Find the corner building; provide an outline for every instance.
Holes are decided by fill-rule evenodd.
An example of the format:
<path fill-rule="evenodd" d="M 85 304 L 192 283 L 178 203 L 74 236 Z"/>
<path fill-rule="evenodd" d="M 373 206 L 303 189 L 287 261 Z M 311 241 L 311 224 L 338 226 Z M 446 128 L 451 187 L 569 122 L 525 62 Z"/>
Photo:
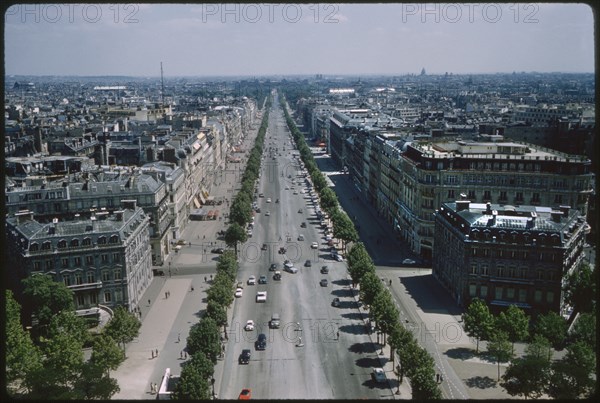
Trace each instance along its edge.
<path fill-rule="evenodd" d="M 564 304 L 562 288 L 566 275 L 579 269 L 584 257 L 583 248 L 589 227 L 579 211 L 563 206 L 556 210 L 548 207 L 530 206 L 517 207 L 506 205 L 474 203 L 463 199 L 452 203 L 444 203 L 435 214 L 435 247 L 433 253 L 433 274 L 450 293 L 460 306 L 467 306 L 474 297 L 486 301 L 492 311 L 497 311 L 512 304 L 524 309 L 528 314 L 543 313 L 550 311 L 565 315 L 569 312 L 569 307 Z"/>

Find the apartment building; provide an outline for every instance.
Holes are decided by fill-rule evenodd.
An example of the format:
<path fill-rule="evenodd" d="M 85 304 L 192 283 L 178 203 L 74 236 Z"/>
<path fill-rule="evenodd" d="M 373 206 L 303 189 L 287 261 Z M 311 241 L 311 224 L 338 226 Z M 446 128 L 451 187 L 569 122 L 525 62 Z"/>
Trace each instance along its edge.
<path fill-rule="evenodd" d="M 450 293 L 459 305 L 467 306 L 474 297 L 486 301 L 492 310 L 498 311 L 513 304 L 525 309 L 529 314 L 544 313 L 550 311 L 565 315 L 570 311 L 564 301 L 563 284 L 566 276 L 579 268 L 583 260 L 583 247 L 588 226 L 581 212 L 564 205 L 556 209 L 551 207 L 523 205 L 518 207 L 493 203 L 476 203 L 466 200 L 458 200 L 454 202 L 443 203 L 435 215 L 435 248 L 433 252 L 433 274 Z"/>
<path fill-rule="evenodd" d="M 125 306 L 130 312 L 140 304 L 140 299 L 152 280 L 152 265 L 149 241 L 149 216 L 133 202 L 125 202 L 122 209 L 109 213 L 96 210 L 87 214 L 81 214 L 68 221 L 56 219 L 48 223 L 42 223 L 35 220 L 31 211 L 24 211 L 7 218 L 5 253 L 7 276 L 18 290 L 21 280 L 31 275 L 40 274 L 50 275 L 55 281 L 63 282 L 74 292 L 75 304 L 78 313 L 87 315 L 98 310 L 102 306 L 113 308 L 117 306 Z"/>

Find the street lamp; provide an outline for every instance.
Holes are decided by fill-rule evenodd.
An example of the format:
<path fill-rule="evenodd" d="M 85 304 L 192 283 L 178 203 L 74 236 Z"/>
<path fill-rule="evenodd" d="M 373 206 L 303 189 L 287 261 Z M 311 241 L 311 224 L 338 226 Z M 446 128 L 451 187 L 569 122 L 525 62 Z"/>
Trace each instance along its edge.
<path fill-rule="evenodd" d="M 396 366 L 398 387 L 396 394 L 399 395 L 400 395 L 400 372 L 401 368 L 399 364 Z"/>
<path fill-rule="evenodd" d="M 211 377 L 212 394 L 212 399 L 215 400 L 215 391 L 214 389 L 215 379 L 212 375 Z"/>

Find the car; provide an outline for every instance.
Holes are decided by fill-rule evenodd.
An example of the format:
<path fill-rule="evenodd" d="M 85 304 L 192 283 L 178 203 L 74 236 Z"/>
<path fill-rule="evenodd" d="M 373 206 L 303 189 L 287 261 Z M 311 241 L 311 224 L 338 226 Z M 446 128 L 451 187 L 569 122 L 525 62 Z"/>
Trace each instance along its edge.
<path fill-rule="evenodd" d="M 265 334 L 261 333 L 262 334 L 259 334 L 258 338 L 255 344 L 256 349 L 259 350 L 265 350 L 267 345 L 267 339 Z"/>
<path fill-rule="evenodd" d="M 241 288 L 237 288 L 235 292 L 235 297 L 238 297 L 236 298 L 242 297 L 243 293 L 243 289 Z"/>
<path fill-rule="evenodd" d="M 252 275 L 248 278 L 247 283 L 249 285 L 255 285 L 256 283 L 256 277 L 253 275 Z"/>
<path fill-rule="evenodd" d="M 311 267 L 312 265 L 312 263 L 310 259 L 308 259 L 307 261 L 306 259 L 304 266 L 307 267 Z"/>
<path fill-rule="evenodd" d="M 273 276 L 273 280 L 278 281 L 282 280 L 281 279 L 281 272 L 279 271 L 275 271 L 274 275 Z"/>
<path fill-rule="evenodd" d="M 328 280 L 326 279 L 322 279 L 320 282 L 320 286 L 323 287 L 327 287 L 328 285 Z"/>
<path fill-rule="evenodd" d="M 318 249 L 318 243 L 316 242 L 312 242 L 311 244 L 311 248 L 314 249 Z"/>
<path fill-rule="evenodd" d="M 270 212 L 268 209 L 265 213 L 265 216 L 270 216 Z"/>
<path fill-rule="evenodd" d="M 306 228 L 307 227 L 306 222 L 302 222 L 300 226 L 302 228 Z"/>
<path fill-rule="evenodd" d="M 246 231 L 248 232 L 247 233 L 248 237 L 252 237 L 253 233 L 254 232 L 250 229 Z"/>
<path fill-rule="evenodd" d="M 386 377 L 383 368 L 373 368 L 371 375 L 372 380 L 373 380 L 378 383 L 381 383 L 386 381 Z"/>
<path fill-rule="evenodd" d="M 332 239 L 328 241 L 327 244 L 328 246 L 333 247 L 335 244 L 333 240 L 334 239 Z"/>
<path fill-rule="evenodd" d="M 285 186 L 285 190 L 289 190 L 289 186 Z"/>
<path fill-rule="evenodd" d="M 238 400 L 250 400 L 252 395 L 252 393 L 251 389 L 247 388 L 243 388 L 238 397 Z"/>
<path fill-rule="evenodd" d="M 249 331 L 255 330 L 254 329 L 254 324 L 253 320 L 247 320 L 245 327 L 244 325 L 244 330 Z"/>
<path fill-rule="evenodd" d="M 258 283 L 261 284 L 267 284 L 267 277 L 265 275 L 261 275 L 258 280 Z"/>
<path fill-rule="evenodd" d="M 297 239 L 299 241 L 304 241 L 304 235 L 300 234 Z"/>
<path fill-rule="evenodd" d="M 298 269 L 296 267 L 292 266 L 285 266 L 284 270 L 289 273 L 293 274 L 297 273 Z"/>
<path fill-rule="evenodd" d="M 303 213 L 303 209 L 301 207 L 298 211 L 298 213 L 302 214 Z"/>
<path fill-rule="evenodd" d="M 296 195 L 298 195 L 298 191 L 294 190 L 293 194 Z"/>
<path fill-rule="evenodd" d="M 332 258 L 339 262 L 342 262 L 343 260 L 342 256 L 336 253 L 332 253 Z"/>
<path fill-rule="evenodd" d="M 211 253 L 218 254 L 223 254 L 225 250 L 224 248 L 215 248 L 211 250 Z"/>
<path fill-rule="evenodd" d="M 260 198 L 264 197 L 264 194 L 263 193 L 259 193 L 259 197 L 262 197 Z"/>
<path fill-rule="evenodd" d="M 265 243 L 263 243 L 261 247 L 261 250 L 267 250 L 267 244 Z"/>
<path fill-rule="evenodd" d="M 269 323 L 270 328 L 279 328 L 280 326 L 280 316 L 278 313 L 274 313 L 273 312 L 272 317 Z"/>
<path fill-rule="evenodd" d="M 255 210 L 257 213 L 261 213 L 261 209 L 260 208 L 256 208 Z"/>
<path fill-rule="evenodd" d="M 320 271 L 322 275 L 323 274 L 328 274 L 329 272 L 328 266 L 324 265 L 325 266 L 322 266 Z"/>
<path fill-rule="evenodd" d="M 340 303 L 340 298 L 337 298 L 337 297 L 333 299 L 332 304 L 333 307 L 340 307 L 341 301 Z"/>
<path fill-rule="evenodd" d="M 267 198 L 266 201 L 267 203 L 271 203 L 271 198 Z"/>
<path fill-rule="evenodd" d="M 325 237 L 325 240 L 328 242 L 334 238 L 329 234 L 328 233 Z"/>
<path fill-rule="evenodd" d="M 256 295 L 256 302 L 260 303 L 262 302 L 266 302 L 267 298 L 267 291 L 258 291 Z"/>
<path fill-rule="evenodd" d="M 409 265 L 417 264 L 416 263 L 416 261 L 412 259 L 407 258 L 402 261 L 402 264 Z"/>
<path fill-rule="evenodd" d="M 272 263 L 269 268 L 269 271 L 276 271 L 278 267 L 277 263 Z"/>
<path fill-rule="evenodd" d="M 249 349 L 243 349 L 239 357 L 239 364 L 248 364 L 250 360 L 251 356 L 251 350 Z"/>
<path fill-rule="evenodd" d="M 278 251 L 279 254 L 285 254 L 286 252 L 286 248 L 284 247 L 280 247 Z"/>

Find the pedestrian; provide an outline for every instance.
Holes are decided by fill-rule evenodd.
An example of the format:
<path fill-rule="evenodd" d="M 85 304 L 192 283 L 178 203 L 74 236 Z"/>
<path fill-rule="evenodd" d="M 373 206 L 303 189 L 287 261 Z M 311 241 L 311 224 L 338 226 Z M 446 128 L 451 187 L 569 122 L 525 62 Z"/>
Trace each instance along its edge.
<path fill-rule="evenodd" d="M 207 278 L 205 275 L 204 279 L 205 283 L 207 282 Z"/>
<path fill-rule="evenodd" d="M 203 239 L 205 239 L 205 235 L 203 235 Z"/>
<path fill-rule="evenodd" d="M 336 334 L 337 338 L 338 341 L 339 339 L 339 329 Z"/>
<path fill-rule="evenodd" d="M 151 394 L 154 394 L 154 383 L 151 382 L 150 385 Z"/>
<path fill-rule="evenodd" d="M 188 357 L 188 353 L 186 352 L 184 352 L 185 356 L 185 359 L 189 358 Z"/>
<path fill-rule="evenodd" d="M 443 376 L 444 375 L 440 374 L 440 383 L 442 383 L 444 381 Z"/>
<path fill-rule="evenodd" d="M 440 383 L 440 374 L 438 374 L 440 373 L 436 374 L 436 382 L 439 383 Z"/>
<path fill-rule="evenodd" d="M 183 359 L 183 349 L 180 353 L 180 359 Z"/>
<path fill-rule="evenodd" d="M 150 298 L 149 300 L 148 298 L 148 306 L 150 306 L 151 302 Z"/>
<path fill-rule="evenodd" d="M 180 341 L 180 332 L 178 335 L 178 344 Z"/>
<path fill-rule="evenodd" d="M 159 352 L 157 348 L 155 351 L 155 356 L 158 357 L 159 356 Z"/>
<path fill-rule="evenodd" d="M 392 281 L 390 278 L 389 283 L 390 287 L 392 285 Z"/>
<path fill-rule="evenodd" d="M 165 299 L 169 298 L 168 297 L 168 293 L 166 291 L 165 293 Z"/>
<path fill-rule="evenodd" d="M 155 358 L 154 351 L 155 350 L 151 350 L 151 355 L 153 360 Z"/>
<path fill-rule="evenodd" d="M 212 274 L 211 273 L 210 278 L 211 282 L 213 278 Z"/>

